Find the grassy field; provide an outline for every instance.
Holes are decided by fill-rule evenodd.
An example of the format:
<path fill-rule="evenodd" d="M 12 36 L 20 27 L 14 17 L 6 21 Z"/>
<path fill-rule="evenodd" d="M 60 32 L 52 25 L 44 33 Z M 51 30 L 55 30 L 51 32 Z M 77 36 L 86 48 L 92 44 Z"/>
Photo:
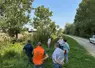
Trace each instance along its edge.
<path fill-rule="evenodd" d="M 29 65 L 28 66 L 27 56 L 23 53 L 22 48 L 23 50 L 23 45 L 25 44 L 22 43 L 17 43 L 13 45 L 11 43 L 10 46 L 2 50 L 0 50 L 0 68 L 33 68 L 33 64 Z M 70 43 L 70 48 L 69 59 L 69 63 L 64 65 L 63 64 L 63 68 L 95 68 L 95 58 L 91 56 L 90 55 L 83 47 L 79 46 L 79 44 L 75 41 L 72 39 L 68 37 L 65 37 L 66 40 L 67 38 L 69 45 Z M 43 46 L 48 54 L 49 54 L 49 59 L 46 60 L 44 64 L 44 68 L 53 68 L 51 57 L 52 54 L 54 50 L 53 48 L 53 44 L 51 49 L 48 49 L 46 45 L 43 45 Z"/>

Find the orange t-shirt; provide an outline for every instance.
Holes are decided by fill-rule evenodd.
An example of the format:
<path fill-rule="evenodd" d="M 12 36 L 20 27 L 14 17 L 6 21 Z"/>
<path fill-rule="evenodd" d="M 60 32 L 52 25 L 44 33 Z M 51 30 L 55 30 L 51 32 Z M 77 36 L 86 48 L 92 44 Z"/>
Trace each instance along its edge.
<path fill-rule="evenodd" d="M 43 48 L 40 46 L 38 46 L 34 49 L 33 54 L 33 62 L 35 65 L 39 65 L 43 64 L 43 60 L 42 60 L 44 57 L 44 52 L 45 52 Z"/>

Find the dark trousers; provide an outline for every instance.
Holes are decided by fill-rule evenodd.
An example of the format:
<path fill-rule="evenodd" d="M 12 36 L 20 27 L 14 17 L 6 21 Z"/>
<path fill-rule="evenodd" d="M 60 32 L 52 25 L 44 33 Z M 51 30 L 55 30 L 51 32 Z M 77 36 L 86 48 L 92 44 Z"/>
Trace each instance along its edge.
<path fill-rule="evenodd" d="M 41 65 L 34 65 L 34 68 L 43 68 L 43 67 L 42 63 Z"/>
<path fill-rule="evenodd" d="M 32 54 L 30 54 L 26 53 L 26 54 L 28 58 L 28 63 L 32 63 L 32 56 L 33 58 Z"/>
<path fill-rule="evenodd" d="M 64 46 L 59 46 L 60 49 L 64 50 Z"/>
<path fill-rule="evenodd" d="M 55 63 L 53 63 L 54 68 L 62 68 L 62 65 Z"/>

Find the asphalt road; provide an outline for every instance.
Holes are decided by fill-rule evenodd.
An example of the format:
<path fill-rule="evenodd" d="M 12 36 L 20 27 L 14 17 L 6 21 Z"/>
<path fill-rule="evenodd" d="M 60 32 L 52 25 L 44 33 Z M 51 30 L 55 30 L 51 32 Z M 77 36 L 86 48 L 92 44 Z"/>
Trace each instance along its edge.
<path fill-rule="evenodd" d="M 95 57 L 95 44 L 90 43 L 88 39 L 86 39 L 74 36 L 66 35 L 74 39 L 75 40 L 88 51 L 91 55 Z"/>

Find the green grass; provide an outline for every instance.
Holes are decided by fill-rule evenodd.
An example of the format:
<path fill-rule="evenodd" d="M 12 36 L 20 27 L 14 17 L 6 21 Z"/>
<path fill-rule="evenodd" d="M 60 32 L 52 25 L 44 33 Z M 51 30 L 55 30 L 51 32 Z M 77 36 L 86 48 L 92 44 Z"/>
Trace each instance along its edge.
<path fill-rule="evenodd" d="M 27 57 L 23 52 L 22 50 L 23 48 L 23 44 L 19 43 L 14 44 L 16 45 L 12 45 L 9 47 L 5 48 L 5 49 L 0 51 L 0 55 L 1 53 L 0 58 L 0 68 L 33 68 L 33 64 L 29 65 L 28 66 L 27 62 L 28 64 Z M 66 40 L 67 38 L 69 45 L 70 43 L 70 48 L 69 59 L 69 63 L 64 65 L 63 64 L 63 68 L 95 68 L 95 58 L 90 55 L 83 47 L 79 46 L 79 44 L 74 40 L 68 37 L 65 37 Z M 53 44 L 51 49 L 48 49 L 46 45 L 43 45 L 43 46 L 48 54 L 49 54 L 49 58 L 45 61 L 44 66 L 44 68 L 53 68 L 52 61 L 51 57 L 54 50 L 53 46 Z M 2 55 L 4 56 L 1 56 Z"/>

